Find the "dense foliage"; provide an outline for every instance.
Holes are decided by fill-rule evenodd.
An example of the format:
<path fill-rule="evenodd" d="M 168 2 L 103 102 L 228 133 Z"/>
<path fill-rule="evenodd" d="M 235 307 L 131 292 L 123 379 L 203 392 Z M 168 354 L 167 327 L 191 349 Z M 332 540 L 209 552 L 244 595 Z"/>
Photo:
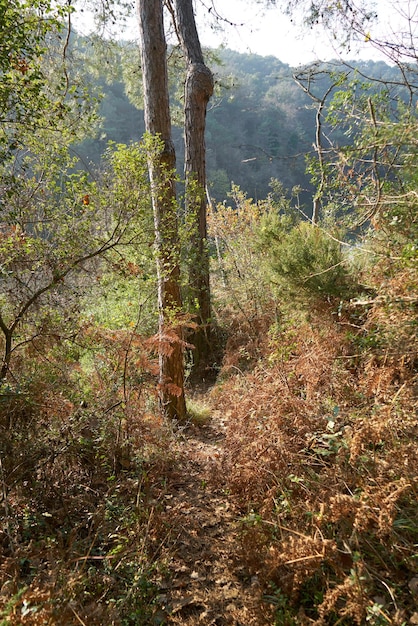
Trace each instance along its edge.
<path fill-rule="evenodd" d="M 244 197 L 234 195 L 235 208 L 222 206 L 211 218 L 212 233 L 223 253 L 218 265 L 219 281 L 215 295 L 217 313 L 229 330 L 227 348 L 217 386 L 212 390 L 212 401 L 219 410 L 230 415 L 222 471 L 242 513 L 242 558 L 248 569 L 261 582 L 260 624 L 404 624 L 414 614 L 416 553 L 416 451 L 413 441 L 416 435 L 417 325 L 417 265 L 402 254 L 403 244 L 383 254 L 381 231 L 368 236 L 367 250 L 354 248 L 343 258 L 325 232 L 317 226 L 289 219 L 287 202 L 255 205 Z M 271 237 L 265 226 L 280 234 L 267 248 L 259 246 L 259 238 L 268 242 Z"/>
<path fill-rule="evenodd" d="M 382 63 L 302 67 L 293 84 L 290 69 L 277 60 L 221 50 L 219 56 L 217 100 L 208 114 L 208 161 L 212 201 L 208 217 L 216 349 L 209 377 L 217 376 L 216 384 L 200 399 L 221 415 L 226 433 L 223 448 L 209 442 L 214 472 L 199 483 L 197 499 L 213 496 L 202 529 L 210 528 L 210 506 L 232 510 L 240 530 L 228 537 L 245 594 L 251 593 L 252 625 L 403 625 L 416 623 L 417 459 L 416 444 L 418 341 L 417 109 L 414 67 L 394 68 Z M 170 604 L 172 564 L 183 528 L 169 505 L 184 483 L 183 442 L 211 421 L 209 408 L 189 402 L 190 423 L 179 426 L 162 420 L 158 410 L 158 350 L 170 348 L 170 337 L 159 337 L 153 225 L 148 174 L 150 139 L 142 136 L 141 116 L 124 92 L 140 107 L 140 94 L 132 95 L 126 73 L 129 46 L 70 38 L 71 12 L 48 2 L 0 2 L 0 20 L 5 26 L 0 53 L 0 213 L 0 344 L 2 360 L 0 391 L 0 624 L 194 624 L 230 618 L 189 609 L 188 599 Z M 182 238 L 181 264 L 187 266 L 190 241 L 187 219 L 179 202 Z M 104 92 L 97 118 L 93 92 Z M 109 68 L 98 53 L 120 59 Z M 180 73 L 171 76 L 175 100 Z M 184 329 L 194 324 L 184 311 Z M 311 222 L 314 200 L 319 215 Z"/>

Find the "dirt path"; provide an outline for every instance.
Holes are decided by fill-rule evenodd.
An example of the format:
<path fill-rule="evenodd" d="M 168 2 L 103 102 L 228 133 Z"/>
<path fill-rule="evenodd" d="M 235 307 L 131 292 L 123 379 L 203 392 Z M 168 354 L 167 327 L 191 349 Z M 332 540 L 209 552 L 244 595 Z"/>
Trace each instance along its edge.
<path fill-rule="evenodd" d="M 199 427 L 191 427 L 185 431 L 180 440 L 182 463 L 180 479 L 170 489 L 170 494 L 166 496 L 165 516 L 171 531 L 168 548 L 171 555 L 166 582 L 162 586 L 161 604 L 165 624 L 206 625 L 258 626 L 265 623 L 257 611 L 257 580 L 249 576 L 239 561 L 240 545 L 239 537 L 240 529 L 238 520 L 239 514 L 225 488 L 222 473 L 222 458 L 226 424 L 220 415 L 215 411 L 209 423 Z"/>

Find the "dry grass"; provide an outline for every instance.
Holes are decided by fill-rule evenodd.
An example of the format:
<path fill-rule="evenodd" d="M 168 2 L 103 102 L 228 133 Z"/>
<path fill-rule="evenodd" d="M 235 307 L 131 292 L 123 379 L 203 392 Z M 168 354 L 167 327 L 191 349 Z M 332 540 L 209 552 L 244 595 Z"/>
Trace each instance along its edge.
<path fill-rule="evenodd" d="M 297 317 L 278 311 L 270 293 L 263 292 L 263 299 L 246 307 L 247 290 L 241 291 L 237 279 L 232 299 L 218 291 L 217 318 L 228 334 L 226 351 L 218 382 L 209 394 L 188 405 L 194 426 L 176 440 L 174 430 L 156 416 L 155 383 L 156 365 L 150 355 L 153 346 L 135 333 L 85 326 L 76 338 L 83 358 L 73 359 L 56 340 L 29 344 L 15 370 L 23 383 L 3 387 L 0 400 L 0 625 L 129 625 L 163 623 L 167 616 L 158 611 L 159 584 L 168 577 L 170 559 L 194 563 L 198 554 L 190 554 L 189 545 L 201 546 L 207 516 L 214 520 L 210 562 L 231 568 L 228 581 L 239 572 L 248 587 L 234 582 L 233 593 L 245 588 L 239 611 L 243 616 L 251 603 L 252 623 L 280 626 L 305 625 L 346 625 L 403 626 L 416 620 L 417 580 L 417 472 L 418 346 L 413 273 L 408 270 L 388 278 L 378 297 L 366 304 L 352 302 L 339 310 L 324 300 Z M 215 409 L 227 426 L 224 451 L 210 441 L 192 441 L 190 432 L 211 432 L 207 406 Z M 171 616 L 176 624 L 191 610 L 187 623 L 201 624 L 197 605 L 187 606 L 187 589 L 173 587 L 183 611 Z M 234 509 L 227 517 L 225 542 L 221 532 L 224 494 L 232 494 Z M 236 543 L 235 505 L 240 513 L 239 547 L 232 558 Z M 186 507 L 175 481 L 196 491 L 188 494 Z M 188 528 L 189 510 L 195 511 L 194 527 Z M 227 541 L 230 560 L 226 565 L 223 544 Z M 250 287 L 264 288 L 249 274 Z M 164 500 L 175 502 L 176 518 L 172 506 L 164 508 Z M 188 538 L 180 550 L 178 541 L 182 533 Z M 255 593 L 259 594 L 258 610 L 252 605 Z M 183 449 L 190 456 L 178 462 Z M 198 471 L 207 466 L 203 482 Z"/>
<path fill-rule="evenodd" d="M 94 342 L 95 357 L 87 373 L 79 366 L 74 367 L 52 350 L 44 352 L 45 361 L 38 357 L 37 378 L 25 386 L 3 388 L 0 406 L 0 512 L 0 624 L 51 625 L 121 625 L 149 623 L 155 613 L 156 580 L 163 563 L 159 563 L 161 542 L 164 532 L 159 512 L 159 503 L 165 494 L 166 482 L 175 464 L 171 431 L 148 407 L 155 393 L 152 379 L 153 363 L 147 360 L 139 337 L 134 338 L 136 356 L 124 367 L 127 345 L 134 345 L 127 334 L 102 332 L 97 329 L 84 334 L 85 345 Z M 126 367 L 136 375 L 127 378 Z M 74 401 L 79 397 L 87 398 L 82 403 Z"/>
<path fill-rule="evenodd" d="M 242 556 L 253 574 L 261 580 L 264 599 L 275 607 L 277 624 L 403 624 L 413 615 L 414 599 L 408 586 L 416 571 L 416 506 L 418 455 L 416 447 L 418 398 L 416 375 L 411 358 L 389 358 L 387 343 L 382 355 L 365 350 L 361 355 L 342 321 L 323 311 L 313 322 L 289 328 L 274 336 L 263 357 L 252 371 L 239 373 L 227 379 L 211 393 L 216 406 L 230 415 L 224 461 L 224 472 L 243 512 Z M 384 314 L 376 308 L 366 317 L 369 323 Z"/>

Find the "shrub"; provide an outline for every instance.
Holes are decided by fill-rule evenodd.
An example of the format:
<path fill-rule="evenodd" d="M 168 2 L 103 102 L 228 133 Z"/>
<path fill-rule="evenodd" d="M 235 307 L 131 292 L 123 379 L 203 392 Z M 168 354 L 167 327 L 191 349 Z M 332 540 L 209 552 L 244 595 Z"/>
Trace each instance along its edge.
<path fill-rule="evenodd" d="M 348 260 L 341 250 L 341 244 L 334 238 L 316 226 L 306 222 L 300 222 L 286 231 L 284 220 L 277 221 L 277 217 L 267 214 L 263 218 L 260 230 L 260 244 L 267 252 L 271 265 L 273 280 L 279 291 L 301 299 L 346 298 L 353 290 L 353 279 L 350 274 Z"/>

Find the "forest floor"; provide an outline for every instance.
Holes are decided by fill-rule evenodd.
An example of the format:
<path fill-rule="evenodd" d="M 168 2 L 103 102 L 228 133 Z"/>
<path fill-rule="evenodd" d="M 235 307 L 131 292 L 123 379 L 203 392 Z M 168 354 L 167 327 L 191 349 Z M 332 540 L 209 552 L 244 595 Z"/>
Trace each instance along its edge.
<path fill-rule="evenodd" d="M 167 581 L 159 586 L 163 592 L 159 598 L 162 614 L 166 624 L 251 626 L 260 624 L 259 591 L 257 577 L 249 574 L 240 562 L 241 553 L 239 511 L 227 488 L 223 467 L 223 448 L 228 417 L 215 410 L 208 421 L 200 426 L 192 425 L 184 430 L 179 437 L 179 475 L 166 496 L 165 513 L 171 529 L 170 536 L 165 547 L 169 556 Z"/>
<path fill-rule="evenodd" d="M 418 450 L 416 446 L 418 407 L 416 361 L 366 353 L 363 362 L 333 318 L 324 318 L 302 328 L 284 330 L 270 347 L 248 340 L 242 349 L 234 342 L 225 358 L 223 371 L 213 388 L 188 391 L 190 421 L 182 425 L 164 420 L 153 411 L 154 387 L 141 389 L 125 407 L 110 402 L 116 392 L 99 381 L 104 398 L 88 407 L 75 406 L 64 397 L 60 380 L 48 395 L 43 385 L 3 396 L 0 412 L 0 626 L 174 626 L 246 626 L 350 624 L 376 626 L 417 624 L 418 582 L 416 572 Z M 254 362 L 239 361 L 254 353 Z"/>

